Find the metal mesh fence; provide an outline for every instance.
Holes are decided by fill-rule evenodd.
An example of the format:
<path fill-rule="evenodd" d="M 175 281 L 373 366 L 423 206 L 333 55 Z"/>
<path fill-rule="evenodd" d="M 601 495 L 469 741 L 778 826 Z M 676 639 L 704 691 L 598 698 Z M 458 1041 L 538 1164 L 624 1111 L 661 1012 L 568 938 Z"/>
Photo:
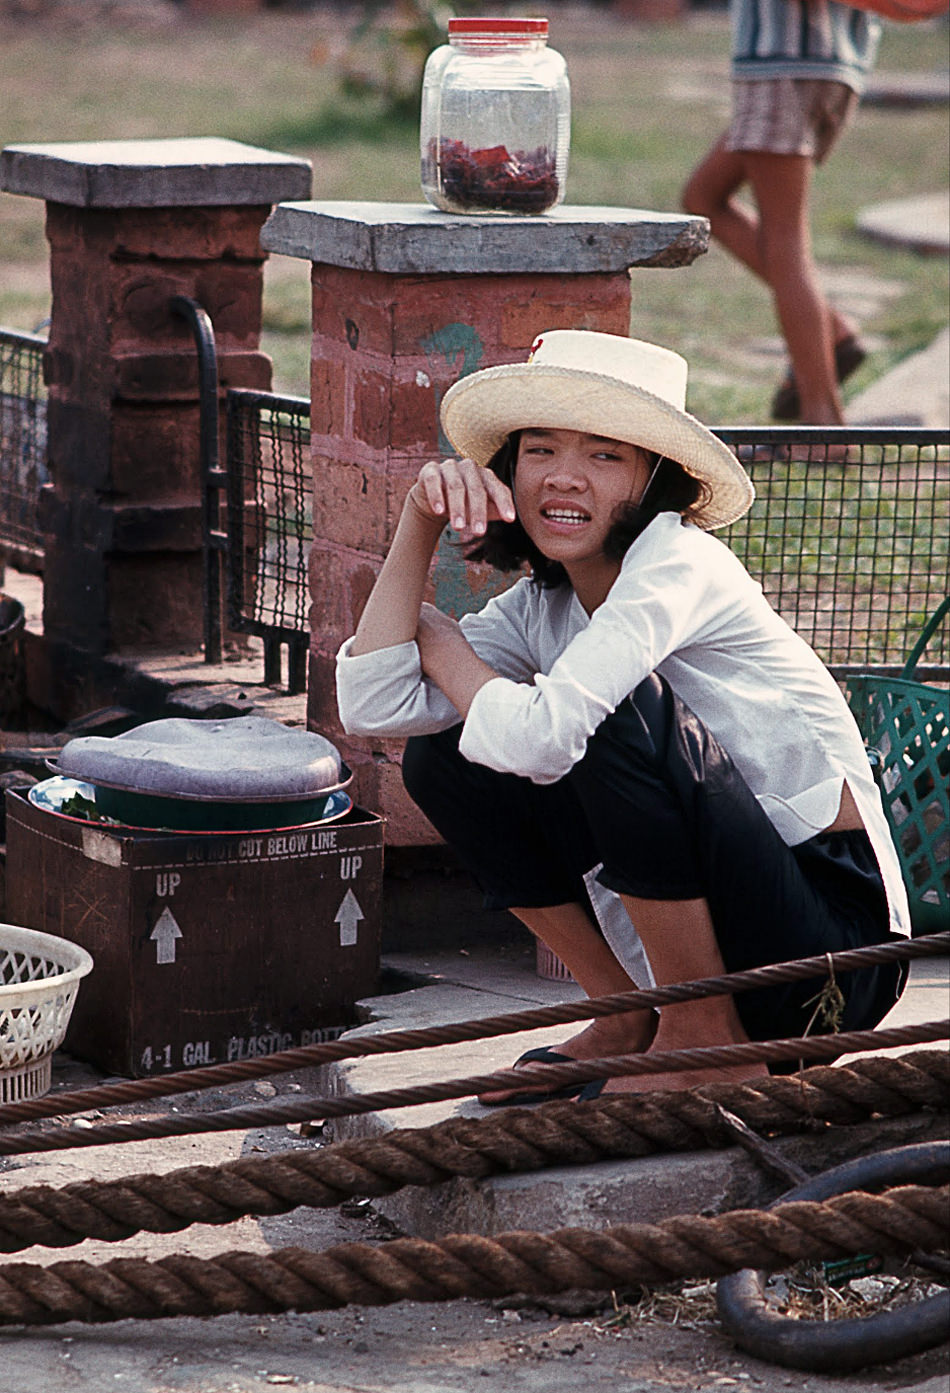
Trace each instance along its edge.
<path fill-rule="evenodd" d="M 783 430 L 749 427 L 716 430 L 747 467 L 756 488 L 757 500 L 747 516 L 720 534 L 760 583 L 772 604 L 839 677 L 868 668 L 883 672 L 901 668 L 925 622 L 950 589 L 950 433 L 917 429 L 802 428 Z M 229 392 L 229 443 L 232 623 L 265 634 L 269 628 L 283 636 L 307 632 L 306 554 L 311 534 L 307 401 L 245 391 Z M 922 675 L 950 670 L 950 639 L 945 631 L 935 635 L 919 669 Z"/>
<path fill-rule="evenodd" d="M 38 523 L 39 488 L 48 480 L 47 462 L 46 391 L 42 375 L 42 357 L 47 341 L 39 336 L 0 327 L 0 556 L 23 569 L 35 571 L 42 569 L 43 542 Z"/>
<path fill-rule="evenodd" d="M 290 690 L 302 690 L 302 673 L 309 633 L 308 549 L 312 536 L 309 400 L 232 388 L 227 396 L 228 538 L 228 622 L 233 629 L 257 634 L 265 638 L 265 680 L 279 680 L 279 644 L 290 644 Z"/>
<path fill-rule="evenodd" d="M 950 590 L 950 433 L 913 429 L 877 428 L 868 430 L 811 428 L 785 431 L 737 428 L 716 431 L 744 461 L 758 493 L 750 513 L 722 535 L 756 579 L 760 580 L 770 602 L 839 677 L 867 668 L 899 671 L 930 615 Z M 950 641 L 946 627 L 934 635 L 918 671 L 937 676 L 950 670 Z"/>

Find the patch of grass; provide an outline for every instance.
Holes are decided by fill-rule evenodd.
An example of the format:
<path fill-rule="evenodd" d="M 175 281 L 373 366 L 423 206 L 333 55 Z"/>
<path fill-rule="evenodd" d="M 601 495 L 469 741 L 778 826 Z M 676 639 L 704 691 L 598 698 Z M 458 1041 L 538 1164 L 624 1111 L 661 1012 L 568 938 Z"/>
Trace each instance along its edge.
<path fill-rule="evenodd" d="M 388 149 L 401 155 L 409 147 L 415 149 L 418 145 L 418 118 L 390 112 L 377 100 L 339 97 L 315 110 L 285 115 L 270 126 L 262 128 L 254 142 L 266 147 L 284 150 L 295 150 L 332 145 L 347 146 L 365 143 Z"/>
<path fill-rule="evenodd" d="M 0 82 L 3 144 L 168 135 L 219 135 L 304 156 L 312 161 L 314 198 L 420 201 L 417 122 L 387 115 L 378 97 L 345 96 L 340 87 L 349 30 L 360 16 L 331 8 L 294 12 L 272 10 L 216 21 L 184 18 L 178 6 L 157 1 L 148 25 L 122 17 L 84 19 L 76 4 L 67 13 L 0 18 Z M 551 16 L 551 42 L 569 61 L 574 111 L 568 201 L 675 211 L 683 182 L 728 116 L 728 20 L 723 12 L 698 11 L 678 24 L 652 26 L 622 21 L 603 6 Z M 947 320 L 950 279 L 945 261 L 877 245 L 853 230 L 858 211 L 869 203 L 946 187 L 949 158 L 947 108 L 894 109 L 865 107 L 815 181 L 815 246 L 835 297 L 882 346 L 848 386 L 854 392 L 908 353 L 927 344 Z M 715 246 L 689 269 L 633 273 L 631 332 L 678 348 L 690 358 L 690 407 L 713 422 L 761 422 L 784 359 L 769 295 Z M 42 204 L 0 193 L 0 322 L 31 330 L 50 312 Z M 305 396 L 309 390 L 310 274 L 301 262 L 297 276 L 276 257 L 265 278 L 265 350 L 274 357 L 276 389 Z M 947 26 L 888 27 L 878 71 L 930 72 L 947 66 Z"/>

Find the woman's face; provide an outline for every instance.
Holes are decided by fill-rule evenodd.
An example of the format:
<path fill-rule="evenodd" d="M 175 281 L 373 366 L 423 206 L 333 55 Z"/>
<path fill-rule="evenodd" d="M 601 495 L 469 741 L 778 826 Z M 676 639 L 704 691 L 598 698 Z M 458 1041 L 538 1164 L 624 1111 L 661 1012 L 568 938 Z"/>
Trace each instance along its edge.
<path fill-rule="evenodd" d="M 639 446 L 565 429 L 533 429 L 521 431 L 514 481 L 514 493 L 519 520 L 533 543 L 547 559 L 563 563 L 570 573 L 570 565 L 602 559 L 604 543 L 620 505 L 639 502 L 651 475 L 650 457 Z"/>

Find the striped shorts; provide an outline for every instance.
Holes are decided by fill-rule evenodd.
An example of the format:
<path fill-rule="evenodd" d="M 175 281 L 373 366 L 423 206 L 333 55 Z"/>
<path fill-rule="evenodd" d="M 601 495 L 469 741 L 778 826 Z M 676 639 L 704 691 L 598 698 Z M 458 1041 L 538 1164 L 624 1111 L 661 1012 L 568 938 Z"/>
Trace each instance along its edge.
<path fill-rule="evenodd" d="M 858 104 L 858 95 L 844 83 L 817 79 L 795 79 L 785 77 L 765 80 L 733 80 L 733 114 L 726 141 L 728 150 L 751 151 L 811 157 L 817 165 L 823 162 L 844 130 Z"/>

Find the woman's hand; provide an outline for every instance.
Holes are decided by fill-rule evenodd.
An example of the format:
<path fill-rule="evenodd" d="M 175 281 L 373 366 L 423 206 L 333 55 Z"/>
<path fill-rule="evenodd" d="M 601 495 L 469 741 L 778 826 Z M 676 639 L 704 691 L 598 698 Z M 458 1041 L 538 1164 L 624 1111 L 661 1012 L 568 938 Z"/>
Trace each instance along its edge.
<path fill-rule="evenodd" d="M 452 459 L 431 461 L 423 466 L 407 497 L 407 503 L 423 516 L 433 521 L 448 522 L 461 536 L 463 541 L 469 541 L 484 534 L 488 522 L 494 520 L 513 521 L 516 515 L 511 491 L 491 470 L 479 467 L 471 459 Z"/>
<path fill-rule="evenodd" d="M 426 602 L 421 606 L 416 638 L 423 673 L 442 690 L 462 716 L 466 715 L 476 692 L 498 674 L 475 653 L 464 636 L 458 622 Z"/>

